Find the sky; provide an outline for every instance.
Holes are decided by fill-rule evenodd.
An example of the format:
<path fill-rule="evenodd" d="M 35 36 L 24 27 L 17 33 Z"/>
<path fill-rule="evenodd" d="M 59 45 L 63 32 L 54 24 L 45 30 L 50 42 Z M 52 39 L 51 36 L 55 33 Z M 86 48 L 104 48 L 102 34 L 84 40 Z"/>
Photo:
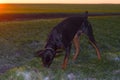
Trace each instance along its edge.
<path fill-rule="evenodd" d="M 70 3 L 83 4 L 81 3 L 87 4 L 91 4 L 89 3 L 94 4 L 92 3 L 96 4 L 105 3 L 120 4 L 120 0 L 0 0 L 0 3 Z"/>

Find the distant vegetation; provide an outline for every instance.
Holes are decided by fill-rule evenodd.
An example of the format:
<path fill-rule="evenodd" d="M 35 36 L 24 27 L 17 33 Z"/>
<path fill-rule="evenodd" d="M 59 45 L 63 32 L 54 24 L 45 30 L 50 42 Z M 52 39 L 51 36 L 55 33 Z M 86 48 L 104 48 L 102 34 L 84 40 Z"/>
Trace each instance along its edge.
<path fill-rule="evenodd" d="M 87 10 L 90 12 L 120 12 L 120 4 L 0 4 L 0 14 L 3 13 L 78 13 L 83 12 Z"/>

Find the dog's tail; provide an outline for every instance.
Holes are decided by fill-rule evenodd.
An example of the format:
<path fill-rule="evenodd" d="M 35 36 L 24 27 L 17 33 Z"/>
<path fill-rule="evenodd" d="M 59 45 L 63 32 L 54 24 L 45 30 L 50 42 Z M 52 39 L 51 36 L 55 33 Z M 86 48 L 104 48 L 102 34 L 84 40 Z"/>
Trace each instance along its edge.
<path fill-rule="evenodd" d="M 85 11 L 84 15 L 85 19 L 88 19 L 88 11 Z"/>

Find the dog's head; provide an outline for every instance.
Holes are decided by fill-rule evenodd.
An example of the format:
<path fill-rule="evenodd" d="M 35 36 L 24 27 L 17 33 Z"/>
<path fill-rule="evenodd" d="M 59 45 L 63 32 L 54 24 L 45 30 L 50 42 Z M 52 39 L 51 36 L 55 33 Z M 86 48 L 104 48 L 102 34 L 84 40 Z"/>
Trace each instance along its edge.
<path fill-rule="evenodd" d="M 44 49 L 46 50 L 41 50 L 37 52 L 37 56 L 38 56 L 42 58 L 42 62 L 44 67 L 49 67 L 52 62 L 55 55 L 55 52 L 51 49 Z"/>

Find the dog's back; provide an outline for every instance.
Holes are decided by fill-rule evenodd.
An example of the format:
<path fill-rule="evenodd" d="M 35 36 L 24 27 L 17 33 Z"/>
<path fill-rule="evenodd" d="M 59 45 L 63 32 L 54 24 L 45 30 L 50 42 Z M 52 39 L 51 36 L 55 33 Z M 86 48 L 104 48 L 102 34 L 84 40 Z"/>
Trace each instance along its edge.
<path fill-rule="evenodd" d="M 58 33 L 62 34 L 62 41 L 65 47 L 66 46 L 68 45 L 71 40 L 72 42 L 72 40 L 74 36 L 77 32 L 77 31 L 81 29 L 81 26 L 82 22 L 86 19 L 83 17 L 77 16 L 75 17 L 70 17 L 66 19 L 57 25 L 53 30 L 55 30 L 56 28 L 57 32 L 60 32 Z"/>

